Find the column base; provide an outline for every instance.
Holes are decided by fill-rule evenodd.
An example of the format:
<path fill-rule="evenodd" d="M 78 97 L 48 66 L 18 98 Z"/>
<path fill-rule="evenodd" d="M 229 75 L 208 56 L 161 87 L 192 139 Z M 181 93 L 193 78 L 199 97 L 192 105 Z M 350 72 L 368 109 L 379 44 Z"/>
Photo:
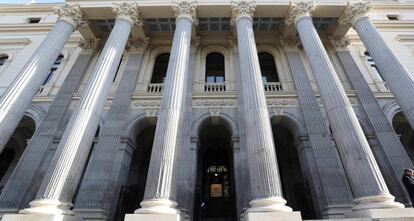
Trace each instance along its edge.
<path fill-rule="evenodd" d="M 177 203 L 171 200 L 167 199 L 148 199 L 150 200 L 145 200 L 139 204 L 143 207 L 138 209 L 133 213 L 138 214 L 180 214 L 180 210 L 176 209 L 177 205 Z"/>
<path fill-rule="evenodd" d="M 53 199 L 43 199 L 39 200 L 35 200 L 29 203 L 30 207 L 22 210 L 18 213 L 25 214 L 42 214 L 59 215 L 57 214 L 64 215 L 72 216 L 74 215 L 73 211 L 69 210 L 73 207 L 73 204 Z"/>
<path fill-rule="evenodd" d="M 247 213 L 242 217 L 242 221 L 300 221 L 302 220 L 300 212 L 249 212 L 251 213 Z"/>
<path fill-rule="evenodd" d="M 2 221 L 82 221 L 84 220 L 80 217 L 67 215 L 41 214 L 5 214 L 2 219 Z"/>
<path fill-rule="evenodd" d="M 352 204 L 345 204 L 341 205 L 329 205 L 325 207 L 322 215 L 324 219 L 342 219 L 345 217 L 345 213 L 352 211 Z"/>
<path fill-rule="evenodd" d="M 82 217 L 84 221 L 106 221 L 107 219 L 105 213 L 105 211 L 101 209 L 84 209 L 78 208 L 80 209 L 74 209 L 73 212 L 74 212 L 76 216 Z"/>
<path fill-rule="evenodd" d="M 266 212 L 290 212 L 294 211 L 290 207 L 286 206 L 286 200 L 281 197 L 266 197 L 268 198 L 263 198 L 255 199 L 249 202 L 250 208 L 246 209 L 246 213 L 255 212 L 259 213 Z"/>
<path fill-rule="evenodd" d="M 126 214 L 125 217 L 124 221 L 181 221 L 181 217 L 180 214 Z"/>
<path fill-rule="evenodd" d="M 347 213 L 345 213 L 345 217 L 348 218 L 369 218 L 376 219 L 387 218 L 391 218 L 400 220 L 406 220 L 402 218 L 409 218 L 409 220 L 414 220 L 414 209 L 410 208 L 394 208 L 390 209 L 369 209 L 356 211 L 352 211 Z"/>
<path fill-rule="evenodd" d="M 354 206 L 351 211 L 356 211 L 372 209 L 385 209 L 400 208 L 404 208 L 404 205 L 398 202 L 395 202 L 395 197 L 389 194 L 382 194 L 384 195 L 371 196 L 358 198 L 354 200 Z"/>

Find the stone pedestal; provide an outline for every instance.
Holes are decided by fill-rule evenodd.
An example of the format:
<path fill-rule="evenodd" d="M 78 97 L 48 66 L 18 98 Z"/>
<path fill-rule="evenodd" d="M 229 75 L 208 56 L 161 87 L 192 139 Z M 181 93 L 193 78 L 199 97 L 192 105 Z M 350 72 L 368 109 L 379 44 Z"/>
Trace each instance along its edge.
<path fill-rule="evenodd" d="M 182 221 L 180 214 L 126 214 L 125 217 L 124 221 Z"/>
<path fill-rule="evenodd" d="M 402 208 L 398 209 L 371 209 L 355 211 L 351 211 L 347 213 L 345 213 L 345 217 L 348 218 L 371 218 L 377 220 L 401 221 L 405 220 L 410 221 L 414 220 L 414 209 L 410 208 Z"/>
<path fill-rule="evenodd" d="M 300 212 L 274 212 L 262 213 L 258 213 L 250 212 L 245 215 L 242 219 L 244 221 L 300 221 L 302 220 Z"/>
<path fill-rule="evenodd" d="M 42 214 L 7 214 L 3 216 L 2 221 L 83 221 L 82 217 L 67 215 L 60 215 Z"/>

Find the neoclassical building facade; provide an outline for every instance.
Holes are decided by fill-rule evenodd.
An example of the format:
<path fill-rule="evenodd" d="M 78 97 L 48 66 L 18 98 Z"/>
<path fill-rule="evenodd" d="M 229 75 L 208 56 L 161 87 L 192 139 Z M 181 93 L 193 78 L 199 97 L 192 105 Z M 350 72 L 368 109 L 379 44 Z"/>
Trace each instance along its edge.
<path fill-rule="evenodd" d="M 50 220 L 124 221 L 147 220 L 238 221 L 327 220 L 332 219 L 409 221 L 414 219 L 411 200 L 401 181 L 403 169 L 413 168 L 414 156 L 414 1 L 364 1 L 198 0 L 167 1 L 161 0 L 120 1 L 106 0 L 66 0 L 65 4 L 0 5 L 0 215 L 3 221 Z"/>

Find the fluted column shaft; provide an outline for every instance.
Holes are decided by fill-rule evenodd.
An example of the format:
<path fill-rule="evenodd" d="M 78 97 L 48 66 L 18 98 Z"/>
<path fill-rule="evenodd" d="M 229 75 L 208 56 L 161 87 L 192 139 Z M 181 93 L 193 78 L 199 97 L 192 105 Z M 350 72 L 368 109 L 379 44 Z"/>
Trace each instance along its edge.
<path fill-rule="evenodd" d="M 122 17 L 118 17 L 111 33 L 91 74 L 91 78 L 81 97 L 79 106 L 72 115 L 67 127 L 60 142 L 51 166 L 48 171 L 43 181 L 35 200 L 30 203 L 31 208 L 25 210 L 22 212 L 33 213 L 54 213 L 71 214 L 70 208 L 73 195 L 75 191 L 87 159 L 101 115 L 111 84 L 133 25 L 131 21 Z"/>
<path fill-rule="evenodd" d="M 236 16 L 235 23 L 236 23 L 240 65 L 240 77 L 242 104 L 242 112 L 244 116 L 246 134 L 247 154 L 249 165 L 250 182 L 252 198 L 248 212 L 266 212 L 270 211 L 281 212 L 289 212 L 293 210 L 289 207 L 285 206 L 286 202 L 282 197 L 282 191 L 278 168 L 272 131 L 269 118 L 259 62 L 253 28 L 253 21 L 251 16 L 254 6 L 246 1 L 238 3 L 233 3 L 233 16 Z"/>
<path fill-rule="evenodd" d="M 190 48 L 191 44 L 191 35 L 193 23 L 192 19 L 188 17 L 182 16 L 177 18 L 176 25 L 169 62 L 160 109 L 157 122 L 147 180 L 145 191 L 144 201 L 141 203 L 142 209 L 137 210 L 136 213 L 177 213 L 176 208 L 176 203 L 171 200 L 175 198 L 176 191 L 172 176 L 175 174 L 175 162 L 178 158 L 179 151 L 177 146 L 179 139 L 180 121 L 184 106 L 186 86 L 185 85 L 186 79 L 185 78 L 188 69 Z M 163 209 L 157 208 L 162 204 Z"/>
<path fill-rule="evenodd" d="M 66 110 L 71 101 L 72 95 L 76 90 L 78 85 L 82 78 L 84 72 L 88 65 L 93 53 L 93 49 L 83 49 L 76 60 L 73 66 L 46 113 L 44 118 L 37 128 L 35 132 L 7 183 L 4 188 L 0 197 L 0 210 L 17 210 L 25 203 L 24 200 L 27 192 L 31 189 L 38 188 L 39 185 L 33 185 L 33 180 L 43 178 L 43 176 L 39 177 L 38 170 L 44 160 L 45 155 L 50 149 L 56 131 L 64 121 Z"/>
<path fill-rule="evenodd" d="M 359 69 L 352 56 L 350 51 L 346 49 L 337 49 L 336 53 L 344 68 L 351 82 L 355 89 L 364 110 L 371 124 L 382 151 L 380 151 L 373 149 L 374 154 L 379 159 L 384 157 L 388 160 L 377 161 L 384 174 L 388 174 L 391 179 L 387 179 L 388 186 L 396 197 L 402 202 L 406 202 L 409 197 L 404 194 L 403 188 L 401 181 L 401 172 L 406 168 L 413 168 L 413 165 L 408 156 L 397 135 L 391 125 L 388 121 L 381 107 Z M 379 157 L 384 154 L 386 156 Z"/>
<path fill-rule="evenodd" d="M 354 195 L 356 204 L 361 204 L 355 206 L 353 210 L 372 208 L 401 207 L 402 205 L 394 202 L 394 197 L 390 194 L 380 171 L 371 151 L 368 143 L 351 105 L 332 65 L 315 28 L 312 22 L 312 17 L 304 15 L 296 19 L 295 23 L 306 54 L 309 60 L 314 77 L 331 127 L 336 141 L 338 149 Z"/>
<path fill-rule="evenodd" d="M 47 77 L 50 69 L 75 28 L 71 23 L 65 20 L 58 20 L 56 24 L 43 41 L 39 47 L 25 65 L 17 77 L 2 96 L 0 102 L 0 153 L 7 143 L 31 102 L 38 89 Z"/>
<path fill-rule="evenodd" d="M 353 27 L 357 32 L 361 40 L 374 60 L 377 67 L 381 75 L 384 79 L 400 105 L 403 112 L 412 128 L 414 128 L 414 78 L 396 57 L 368 17 L 365 16 L 355 21 Z"/>

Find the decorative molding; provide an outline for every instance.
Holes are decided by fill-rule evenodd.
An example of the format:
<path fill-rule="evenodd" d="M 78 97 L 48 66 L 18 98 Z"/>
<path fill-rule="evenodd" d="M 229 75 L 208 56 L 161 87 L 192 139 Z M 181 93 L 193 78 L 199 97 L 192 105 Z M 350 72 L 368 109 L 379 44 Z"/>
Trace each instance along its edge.
<path fill-rule="evenodd" d="M 11 39 L 0 39 L 0 45 L 8 45 L 6 46 L 15 45 L 24 46 L 30 44 L 31 42 L 30 38 L 15 38 Z"/>
<path fill-rule="evenodd" d="M 338 22 L 340 24 L 346 26 L 352 26 L 355 22 L 361 18 L 366 16 L 366 15 L 373 7 L 373 5 L 371 1 L 349 1 L 343 14 L 339 17 Z"/>
<path fill-rule="evenodd" d="M 310 17 L 315 7 L 314 1 L 307 1 L 309 2 L 301 1 L 297 2 L 291 1 L 288 15 L 285 19 L 285 24 L 287 25 L 291 25 L 292 23 L 296 23 L 300 18 L 308 16 Z"/>
<path fill-rule="evenodd" d="M 155 108 L 153 107 L 159 108 L 160 106 L 160 101 L 138 101 L 133 103 L 133 106 L 137 107 L 150 108 Z"/>
<path fill-rule="evenodd" d="M 145 110 L 146 112 L 146 117 L 149 118 L 156 118 L 157 109 L 155 108 L 149 108 Z"/>
<path fill-rule="evenodd" d="M 254 15 L 255 10 L 256 8 L 256 4 L 255 0 L 244 0 L 236 1 L 232 0 L 231 4 L 232 10 L 232 20 L 231 22 L 233 26 L 237 20 L 241 17 L 247 17 L 251 19 Z"/>
<path fill-rule="evenodd" d="M 188 18 L 196 25 L 198 25 L 197 12 L 197 1 L 193 0 L 182 0 L 184 1 L 177 2 L 173 1 L 172 9 L 175 14 L 176 19 L 178 20 L 179 18 L 184 17 Z"/>
<path fill-rule="evenodd" d="M 100 43 L 100 39 L 91 39 L 87 40 L 84 40 L 79 43 L 79 47 L 83 48 L 84 49 L 89 50 L 89 49 L 93 50 L 98 47 Z"/>
<path fill-rule="evenodd" d="M 115 14 L 116 15 L 116 19 L 124 19 L 128 21 L 133 25 L 135 25 L 142 26 L 143 24 L 142 20 L 140 17 L 140 12 L 137 4 L 126 4 L 128 3 L 117 4 L 115 3 L 112 8 L 112 10 Z"/>
<path fill-rule="evenodd" d="M 288 49 L 296 49 L 300 47 L 301 47 L 301 42 L 299 38 L 297 37 L 288 37 L 280 36 L 279 38 L 280 44 L 281 44 L 283 48 Z"/>
<path fill-rule="evenodd" d="M 346 36 L 328 36 L 328 41 L 330 46 L 336 49 L 345 49 L 350 45 L 350 41 L 348 37 Z"/>
<path fill-rule="evenodd" d="M 268 99 L 267 101 L 267 105 L 270 106 L 298 106 L 299 104 L 297 99 Z"/>
<path fill-rule="evenodd" d="M 76 29 L 79 27 L 86 27 L 86 22 L 85 22 L 83 13 L 81 11 L 80 6 L 76 4 L 74 5 L 73 5 L 66 4 L 61 7 L 57 7 L 55 10 L 55 14 L 59 15 L 58 16 L 58 20 L 63 20 L 69 22 Z"/>
<path fill-rule="evenodd" d="M 227 106 L 229 107 L 234 106 L 235 102 L 233 101 L 215 100 L 199 100 L 194 102 L 193 106 L 202 107 L 223 107 Z"/>
<path fill-rule="evenodd" d="M 229 46 L 231 50 L 238 50 L 238 43 L 236 39 L 235 40 L 234 36 L 229 36 L 228 40 Z"/>

